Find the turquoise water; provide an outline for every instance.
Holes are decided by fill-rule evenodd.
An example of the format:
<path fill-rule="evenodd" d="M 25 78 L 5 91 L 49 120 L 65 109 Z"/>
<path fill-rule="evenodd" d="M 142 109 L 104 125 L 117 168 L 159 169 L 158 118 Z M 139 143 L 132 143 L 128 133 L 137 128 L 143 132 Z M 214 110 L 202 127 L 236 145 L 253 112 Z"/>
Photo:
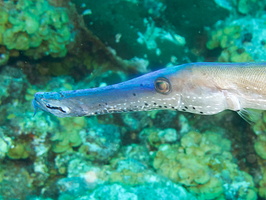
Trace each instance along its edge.
<path fill-rule="evenodd" d="M 161 110 L 111 114 L 87 117 L 61 118 L 39 110 L 34 114 L 32 101 L 36 92 L 63 91 L 105 86 L 121 82 L 158 69 L 193 62 L 263 62 L 266 58 L 266 5 L 265 1 L 247 0 L 111 0 L 88 1 L 9 0 L 0 2 L 0 133 L 0 199 L 7 200 L 24 199 L 31 200 L 70 199 L 153 200 L 197 200 L 224 199 L 241 200 L 266 199 L 266 134 L 266 113 L 257 111 L 258 117 L 253 124 L 249 124 L 233 111 L 225 111 L 216 115 L 205 116 L 174 111 Z"/>

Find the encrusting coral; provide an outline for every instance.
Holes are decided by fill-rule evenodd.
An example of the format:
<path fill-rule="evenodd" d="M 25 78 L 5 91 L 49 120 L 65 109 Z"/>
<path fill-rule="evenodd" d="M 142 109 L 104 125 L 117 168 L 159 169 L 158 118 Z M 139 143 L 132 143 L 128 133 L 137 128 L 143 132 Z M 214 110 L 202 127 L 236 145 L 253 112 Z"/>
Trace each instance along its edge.
<path fill-rule="evenodd" d="M 73 24 L 72 26 L 66 8 L 51 6 L 47 0 L 42 0 L 38 1 L 34 0 L 19 0 L 17 1 L 6 1 L 0 2 L 1 6 L 0 13 L 0 47 L 5 48 L 0 52 L 7 57 L 9 56 L 11 51 L 20 51 L 25 55 L 35 59 L 41 58 L 44 56 L 50 55 L 53 57 L 62 57 L 66 55 L 67 51 L 67 45 L 74 40 Z M 2 60 L 1 64 L 5 64 L 4 60 Z M 6 62 L 9 59 L 5 59 Z"/>
<path fill-rule="evenodd" d="M 248 62 L 256 60 L 259 61 L 264 60 L 266 50 L 265 41 L 265 29 L 266 15 L 262 14 L 258 17 L 251 18 L 253 17 L 248 16 L 236 19 L 228 19 L 224 21 L 218 21 L 215 26 L 215 27 L 208 31 L 209 33 L 209 39 L 207 43 L 207 48 L 211 50 L 217 48 L 221 48 L 222 51 L 217 61 L 224 62 Z"/>
<path fill-rule="evenodd" d="M 237 166 L 233 161 L 233 157 L 230 152 L 231 144 L 229 140 L 222 138 L 222 135 L 207 132 L 202 134 L 192 131 L 182 137 L 180 144 L 163 144 L 159 146 L 159 149 L 156 153 L 153 163 L 153 165 L 157 172 L 167 177 L 174 182 L 184 185 L 189 191 L 197 196 L 201 199 L 234 199 L 237 197 L 241 199 L 257 199 L 257 196 L 255 192 L 253 180 L 250 175 L 245 172 L 239 170 Z"/>

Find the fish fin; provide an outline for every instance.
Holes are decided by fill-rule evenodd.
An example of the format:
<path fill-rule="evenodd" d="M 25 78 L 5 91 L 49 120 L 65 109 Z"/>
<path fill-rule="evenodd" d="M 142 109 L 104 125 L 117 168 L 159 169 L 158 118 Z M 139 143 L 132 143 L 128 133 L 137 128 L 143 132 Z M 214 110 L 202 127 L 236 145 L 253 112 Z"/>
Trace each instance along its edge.
<path fill-rule="evenodd" d="M 256 122 L 261 118 L 262 114 L 263 111 L 252 109 L 242 109 L 236 112 L 247 122 L 252 125 L 256 124 L 254 123 Z"/>

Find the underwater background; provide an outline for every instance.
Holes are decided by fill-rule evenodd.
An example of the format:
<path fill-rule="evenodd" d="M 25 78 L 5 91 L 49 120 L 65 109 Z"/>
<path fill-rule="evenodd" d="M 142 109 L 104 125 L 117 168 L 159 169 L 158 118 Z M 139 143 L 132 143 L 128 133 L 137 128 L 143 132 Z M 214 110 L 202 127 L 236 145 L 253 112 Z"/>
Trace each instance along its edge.
<path fill-rule="evenodd" d="M 0 200 L 50 200 L 54 199 L 65 200 L 96 200 L 100 199 L 117 200 L 163 200 L 167 199 L 182 200 L 236 200 L 247 200 L 266 199 L 266 112 L 262 112 L 259 119 L 253 124 L 249 124 L 234 112 L 227 111 L 211 116 L 204 116 L 167 110 L 103 115 L 91 117 L 69 118 L 59 118 L 47 113 L 40 111 L 35 114 L 31 103 L 35 93 L 42 91 L 62 91 L 98 87 L 121 82 L 158 69 L 186 63 L 203 61 L 216 62 L 246 62 L 266 60 L 266 1 L 256 0 L 72 0 L 0 0 L 0 184 Z"/>

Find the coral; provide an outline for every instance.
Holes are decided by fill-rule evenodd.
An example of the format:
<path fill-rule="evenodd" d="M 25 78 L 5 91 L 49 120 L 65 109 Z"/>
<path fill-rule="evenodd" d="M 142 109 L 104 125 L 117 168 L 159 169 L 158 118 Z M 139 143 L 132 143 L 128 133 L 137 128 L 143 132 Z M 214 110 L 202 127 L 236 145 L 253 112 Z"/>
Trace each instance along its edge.
<path fill-rule="evenodd" d="M 7 153 L 8 147 L 7 143 L 1 138 L 0 139 L 0 159 L 3 159 L 4 158 L 6 153 Z"/>
<path fill-rule="evenodd" d="M 6 104 L 8 116 L 7 114 L 7 121 L 9 125 L 9 129 L 10 127 L 12 129 L 9 134 L 13 137 L 26 136 L 27 134 L 29 138 L 31 138 L 30 134 L 34 134 L 34 139 L 40 138 L 44 138 L 50 133 L 54 133 L 58 131 L 58 127 L 59 123 L 57 119 L 47 115 L 43 115 L 43 113 L 39 112 L 36 113 L 34 117 L 33 118 L 34 111 L 32 110 L 27 110 L 32 106 L 30 101 L 26 103 L 17 103 L 13 104 L 11 103 L 7 105 Z M 26 119 L 32 119 L 30 120 L 24 120 Z M 35 129 L 37 125 L 38 129 Z M 20 112 L 17 111 L 20 110 Z"/>
<path fill-rule="evenodd" d="M 154 22 L 149 22 L 148 20 L 144 20 L 144 24 L 146 27 L 146 31 L 147 32 L 143 33 L 138 32 L 138 36 L 137 42 L 141 44 L 145 44 L 147 48 L 147 49 L 156 51 L 156 54 L 160 55 L 161 54 L 161 50 L 158 47 L 158 41 L 163 42 L 167 41 L 174 44 L 174 45 L 181 46 L 185 46 L 186 42 L 185 38 L 177 34 L 173 34 L 162 29 L 163 28 L 157 27 L 156 27 Z"/>
<path fill-rule="evenodd" d="M 12 159 L 24 159 L 28 158 L 29 154 L 29 149 L 26 144 L 19 143 L 14 145 L 9 149 L 8 153 L 7 151 L 7 156 Z"/>
<path fill-rule="evenodd" d="M 258 135 L 263 134 L 265 134 L 266 132 L 266 112 L 264 111 L 258 111 L 258 118 L 255 122 L 252 127 L 254 132 Z"/>
<path fill-rule="evenodd" d="M 122 169 L 130 169 L 131 171 L 138 172 L 149 167 L 147 166 L 150 166 L 151 160 L 150 153 L 147 147 L 142 145 L 136 144 L 132 144 L 127 146 L 122 146 L 120 150 L 116 155 L 116 157 L 112 158 L 110 161 L 110 165 L 114 168 L 120 171 L 122 171 Z M 134 169 L 130 167 L 131 163 L 137 168 Z"/>
<path fill-rule="evenodd" d="M 143 130 L 139 134 L 141 138 L 147 138 L 147 140 L 150 146 L 155 147 L 160 147 L 158 146 L 164 143 L 172 143 L 177 141 L 178 137 L 177 131 L 175 129 L 171 128 L 166 129 L 162 130 L 157 128 L 147 128 Z"/>
<path fill-rule="evenodd" d="M 20 0 L 18 1 L 4 1 L 0 11 L 1 15 L 0 22 L 0 46 L 6 47 L 7 51 L 13 51 L 11 50 L 21 51 L 23 54 L 35 59 L 50 55 L 53 57 L 62 57 L 66 55 L 67 51 L 67 45 L 74 39 L 73 28 L 69 19 L 66 9 L 50 5 L 47 0 L 36 1 L 34 0 Z M 3 60 L 1 64 L 5 63 Z"/>
<path fill-rule="evenodd" d="M 12 145 L 12 140 L 11 138 L 6 136 L 5 134 L 5 130 L 2 128 L 0 128 L 0 162 L 4 157 L 5 159 L 6 154 L 11 147 Z"/>
<path fill-rule="evenodd" d="M 259 183 L 259 191 L 258 191 L 260 196 L 263 198 L 266 198 L 266 172 L 264 168 L 264 171 L 263 171 L 261 179 Z"/>
<path fill-rule="evenodd" d="M 113 158 L 112 164 L 99 166 L 90 162 L 82 155 L 59 154 L 56 159 L 57 167 L 62 168 L 66 167 L 68 169 L 67 174 L 67 178 L 62 178 L 57 183 L 58 188 L 59 186 L 60 197 L 59 199 L 97 198 L 103 196 L 102 192 L 105 192 L 104 196 L 108 195 L 110 199 L 122 199 L 127 198 L 127 195 L 131 195 L 143 199 L 149 198 L 147 199 L 157 199 L 163 196 L 176 199 L 196 199 L 193 195 L 189 194 L 183 187 L 173 183 L 170 181 L 162 177 L 155 174 L 153 170 L 150 170 L 135 159 L 132 159 L 132 152 L 129 153 L 131 147 L 129 147 L 124 149 L 119 156 Z M 123 186 L 128 191 L 126 195 L 115 186 L 117 185 Z M 136 150 L 141 148 L 134 145 L 132 148 Z M 116 196 L 117 192 L 122 192 L 119 198 Z M 146 194 L 149 190 L 149 196 L 142 194 Z M 127 157 L 125 160 L 124 157 Z"/>
<path fill-rule="evenodd" d="M 79 177 L 72 177 L 70 178 L 64 178 L 60 179 L 57 183 L 57 185 L 60 189 L 60 190 L 63 194 L 61 195 L 61 199 L 75 199 L 80 196 L 84 194 L 89 189 L 90 189 L 83 178 Z M 66 198 L 66 196 L 73 197 L 71 198 Z"/>
<path fill-rule="evenodd" d="M 265 41 L 265 31 L 266 14 L 256 18 L 252 18 L 249 16 L 236 19 L 228 19 L 224 21 L 218 21 L 216 24 L 214 29 L 209 29 L 209 39 L 207 43 L 207 48 L 210 49 L 221 48 L 222 51 L 217 61 L 226 62 L 247 62 L 256 60 L 257 61 L 262 61 L 266 59 L 265 54 L 266 50 Z"/>
<path fill-rule="evenodd" d="M 147 118 L 145 114 L 140 112 L 135 112 L 137 113 L 133 113 L 127 114 L 128 113 L 123 114 L 122 118 L 123 122 L 128 128 L 129 130 L 138 131 L 142 129 L 140 128 L 147 126 L 147 125 L 152 122 Z"/>
<path fill-rule="evenodd" d="M 118 126 L 110 124 L 93 124 L 95 125 L 88 130 L 89 131 L 84 131 L 84 130 L 80 132 L 82 140 L 82 144 L 80 148 L 79 147 L 79 152 L 83 154 L 88 158 L 92 160 L 105 161 L 110 159 L 118 150 L 120 146 L 121 142 L 120 128 Z"/>
<path fill-rule="evenodd" d="M 122 183 L 126 185 L 136 186 L 137 185 L 141 185 L 146 183 L 150 181 L 154 176 L 155 179 L 155 175 L 149 170 L 147 170 L 146 166 L 142 165 L 142 163 L 141 163 L 136 160 L 132 159 L 133 160 L 127 159 L 120 159 L 114 166 L 115 170 L 109 169 L 106 170 L 106 173 L 110 174 L 110 175 L 106 177 L 106 181 L 110 182 L 111 183 Z"/>
<path fill-rule="evenodd" d="M 136 187 L 126 187 L 120 184 L 116 184 L 106 185 L 100 187 L 93 192 L 89 197 L 95 199 L 93 198 L 98 199 L 104 195 L 108 195 L 112 200 L 119 199 L 141 199 L 145 200 L 154 199 L 161 199 L 162 197 L 165 199 L 174 199 L 183 200 L 188 199 L 195 200 L 196 198 L 190 194 L 185 191 L 182 187 L 174 184 L 170 182 L 165 182 L 163 183 L 156 183 L 143 185 Z"/>
<path fill-rule="evenodd" d="M 75 130 L 74 130 L 69 133 L 64 131 L 56 133 L 56 135 L 50 139 L 53 141 L 54 141 L 53 147 L 53 151 L 56 153 L 61 153 L 65 152 L 69 150 L 72 150 L 73 147 L 78 147 L 82 142 L 79 133 Z"/>
<path fill-rule="evenodd" d="M 147 184 L 135 187 L 129 187 L 119 183 L 113 184 L 109 184 L 101 185 L 90 193 L 88 192 L 80 191 L 78 196 L 73 194 L 65 193 L 60 195 L 59 200 L 72 199 L 74 198 L 78 200 L 85 199 L 100 199 L 103 197 L 107 197 L 111 200 L 124 199 L 142 199 L 144 200 L 165 198 L 166 199 L 171 199 L 184 200 L 188 199 L 193 200 L 197 200 L 194 196 L 188 193 L 185 189 L 178 185 L 174 184 L 170 182 L 162 182 L 164 183 L 159 183 Z M 81 185 L 82 182 L 78 180 L 65 180 L 67 181 L 72 185 L 76 186 Z M 85 186 L 83 184 L 81 188 Z"/>
<path fill-rule="evenodd" d="M 2 46 L 2 48 L 0 45 L 0 66 L 5 65 L 8 61 L 10 57 L 10 53 L 9 50 L 8 52 L 6 48 Z M 1 36 L 1 32 L 0 34 Z"/>
<path fill-rule="evenodd" d="M 1 81 L 0 88 L 1 92 L 0 97 L 0 103 L 2 104 L 6 102 L 11 102 L 11 98 L 13 102 L 23 99 L 23 97 L 22 95 L 25 91 L 28 86 L 28 81 L 27 83 L 26 76 L 21 72 L 22 71 L 15 68 L 7 66 L 3 68 L 1 73 L 0 76 Z"/>
<path fill-rule="evenodd" d="M 262 11 L 264 6 L 265 6 L 265 2 L 264 1 L 250 0 L 241 0 L 237 1 L 233 0 L 215 0 L 216 3 L 220 6 L 224 8 L 230 10 L 228 11 L 233 11 L 238 12 L 242 14 L 254 14 L 254 12 Z"/>
<path fill-rule="evenodd" d="M 230 47 L 229 47 L 221 53 L 221 54 L 218 59 L 218 61 L 223 62 L 249 62 L 253 61 L 253 59 L 251 55 L 243 50 L 244 49 L 239 48 L 236 46 L 232 46 Z"/>
<path fill-rule="evenodd" d="M 259 166 L 261 173 L 260 171 L 259 175 L 258 193 L 262 199 L 266 198 L 266 194 L 265 190 L 266 186 L 266 170 L 265 166 L 266 154 L 266 112 L 264 111 L 262 111 L 260 117 L 255 123 L 253 126 L 253 129 L 254 131 L 257 135 L 257 137 L 254 142 L 254 149 L 257 155 L 258 155 Z"/>
<path fill-rule="evenodd" d="M 27 199 L 26 197 L 29 195 L 32 189 L 31 187 L 31 183 L 30 176 L 28 172 L 25 168 L 21 168 L 21 166 L 18 166 L 13 163 L 6 164 L 2 163 L 1 162 L 0 175 L 0 198 L 4 199 Z"/>
<path fill-rule="evenodd" d="M 222 199 L 234 199 L 237 197 L 243 199 L 257 199 L 254 189 L 254 184 L 252 178 L 247 173 L 240 171 L 235 163 L 233 163 L 233 158 L 230 152 L 230 141 L 221 137 L 221 135 L 207 132 L 207 133 L 202 134 L 195 132 L 190 132 L 182 137 L 180 144 L 163 144 L 159 146 L 159 149 L 156 153 L 153 163 L 154 168 L 161 174 L 167 177 L 174 182 L 183 184 L 188 190 L 200 198 L 205 199 L 213 199 L 217 198 Z"/>
<path fill-rule="evenodd" d="M 67 118 L 62 118 L 54 119 L 56 118 L 51 119 L 49 115 L 43 115 L 43 113 L 39 113 L 38 110 L 35 116 L 32 121 L 27 121 L 27 125 L 21 124 L 21 129 L 27 133 L 31 130 L 27 130 L 32 127 L 30 126 L 35 126 L 36 121 L 41 117 L 47 118 L 45 123 L 45 120 L 41 120 L 43 123 L 39 125 L 38 130 L 39 131 L 38 136 L 44 136 L 48 133 L 52 134 L 51 135 L 50 139 L 52 142 L 52 148 L 53 152 L 58 153 L 63 153 L 68 151 L 72 151 L 74 147 L 78 147 L 82 143 L 80 135 L 80 131 L 86 127 L 86 123 L 85 118 L 73 118 L 75 119 Z M 72 78 L 68 77 L 62 78 L 53 78 L 47 83 L 45 87 L 47 91 L 58 90 L 69 90 L 73 89 L 74 82 Z M 32 86 L 27 88 L 25 96 L 25 100 L 30 103 L 32 100 L 32 98 L 37 91 L 44 90 L 39 88 L 35 86 Z M 46 123 L 50 123 L 50 127 L 46 127 Z"/>
<path fill-rule="evenodd" d="M 85 125 L 85 119 L 83 118 L 76 118 L 72 119 L 66 118 L 65 119 L 61 118 L 62 119 L 59 119 L 61 127 L 62 125 L 62 129 L 60 132 L 56 132 L 52 138 L 50 139 L 53 141 L 55 141 L 53 145 L 53 151 L 56 153 L 60 153 L 64 152 L 68 150 L 72 150 L 73 147 L 77 147 L 81 145 L 82 141 L 80 135 L 80 131 Z"/>
<path fill-rule="evenodd" d="M 261 134 L 257 136 L 259 137 L 255 140 L 254 147 L 254 148 L 256 152 L 262 159 L 266 159 L 266 134 Z"/>

